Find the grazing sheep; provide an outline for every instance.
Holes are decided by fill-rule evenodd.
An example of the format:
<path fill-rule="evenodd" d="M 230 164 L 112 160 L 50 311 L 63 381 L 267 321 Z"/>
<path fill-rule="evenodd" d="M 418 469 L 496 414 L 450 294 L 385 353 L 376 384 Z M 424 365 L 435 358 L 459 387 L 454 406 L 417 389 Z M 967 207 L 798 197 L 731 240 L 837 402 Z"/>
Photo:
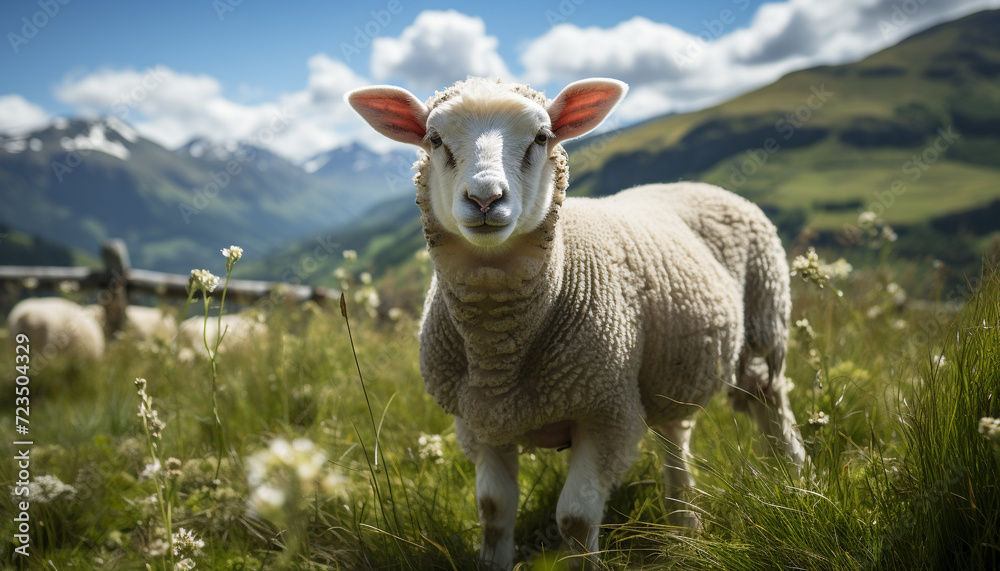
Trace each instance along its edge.
<path fill-rule="evenodd" d="M 219 346 L 220 353 L 237 346 L 259 346 L 265 342 L 268 335 L 268 328 L 256 316 L 241 314 L 222 315 L 221 326 L 225 334 Z M 183 349 L 192 349 L 199 354 L 207 357 L 203 337 L 207 336 L 209 347 L 214 348 L 216 340 L 219 335 L 219 322 L 217 317 L 210 317 L 205 328 L 203 316 L 196 316 L 182 321 L 179 327 L 178 344 Z"/>
<path fill-rule="evenodd" d="M 139 339 L 146 341 L 155 340 L 171 344 L 176 337 L 178 328 L 176 320 L 173 315 L 159 308 L 132 305 L 128 305 L 125 310 L 126 314 L 125 331 L 130 331 L 135 333 Z M 84 308 L 93 315 L 103 327 L 105 323 L 105 309 L 99 305 L 89 305 Z"/>
<path fill-rule="evenodd" d="M 28 336 L 33 355 L 40 355 L 49 358 L 59 355 L 70 355 L 77 358 L 100 359 L 105 351 L 105 340 L 103 330 L 97 319 L 85 308 L 64 298 L 47 297 L 25 299 L 16 304 L 9 313 L 7 320 L 12 337 L 22 333 Z"/>
<path fill-rule="evenodd" d="M 608 495 L 635 457 L 637 444 L 651 426 L 670 444 L 663 474 L 669 497 L 677 500 L 673 522 L 696 527 L 699 519 L 682 503 L 694 483 L 687 464 L 692 415 L 722 386 L 730 387 L 734 404 L 747 409 L 774 443 L 801 465 L 805 455 L 787 399 L 789 384 L 783 375 L 790 305 L 787 261 L 774 227 L 754 204 L 714 186 L 690 183 L 642 186 L 602 199 L 565 198 L 568 181 L 567 157 L 560 144 L 597 128 L 628 88 L 614 79 L 575 81 L 551 101 L 526 86 L 472 77 L 432 96 L 425 105 L 404 89 L 384 85 L 352 91 L 345 98 L 369 124 L 391 139 L 420 146 L 427 154 L 417 163 L 417 198 L 435 272 L 421 324 L 421 368 L 427 390 L 455 419 L 456 431 L 465 452 L 477 467 L 477 502 L 483 531 L 482 559 L 506 570 L 513 565 L 519 446 L 571 447 L 568 475 L 556 507 L 558 527 L 572 550 L 596 560 L 599 527 Z"/>

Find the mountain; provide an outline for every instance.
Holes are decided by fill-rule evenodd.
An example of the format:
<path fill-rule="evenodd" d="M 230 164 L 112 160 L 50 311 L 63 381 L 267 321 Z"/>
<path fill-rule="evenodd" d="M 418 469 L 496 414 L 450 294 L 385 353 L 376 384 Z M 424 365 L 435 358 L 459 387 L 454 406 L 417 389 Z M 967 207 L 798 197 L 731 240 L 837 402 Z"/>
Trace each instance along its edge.
<path fill-rule="evenodd" d="M 353 155 L 367 159 L 369 165 L 339 172 L 335 169 L 311 173 L 267 150 L 240 142 L 216 143 L 197 138 L 173 152 L 145 138 L 123 122 L 112 117 L 93 121 L 60 119 L 48 127 L 24 136 L 0 138 L 0 223 L 21 232 L 77 250 L 96 252 L 102 239 L 119 236 L 127 241 L 134 266 L 182 273 L 199 266 L 218 267 L 218 250 L 233 243 L 243 246 L 251 258 L 324 229 L 347 223 L 374 203 L 397 192 L 408 193 L 385 164 L 368 159 L 371 152 L 359 146 L 336 155 L 346 161 Z"/>
<path fill-rule="evenodd" d="M 858 62 L 835 66 L 823 66 L 792 73 L 765 87 L 702 111 L 659 117 L 615 132 L 600 134 L 569 143 L 572 195 L 601 196 L 638 184 L 696 179 L 726 187 L 763 205 L 788 241 L 806 227 L 819 232 L 820 241 L 836 247 L 833 237 L 847 225 L 856 224 L 860 211 L 873 210 L 897 229 L 900 239 L 895 251 L 915 259 L 936 257 L 974 272 L 983 243 L 1000 233 L 1000 169 L 1000 34 L 1000 11 L 986 11 L 931 28 Z M 381 204 L 353 224 L 325 233 L 325 239 L 360 252 L 358 263 L 378 272 L 409 258 L 422 245 L 417 210 L 411 196 Z M 314 239 L 288 246 L 265 260 L 270 267 L 291 267 L 310 254 Z M 332 270 L 341 260 L 329 260 L 317 266 L 307 279 L 319 283 L 333 283 Z"/>

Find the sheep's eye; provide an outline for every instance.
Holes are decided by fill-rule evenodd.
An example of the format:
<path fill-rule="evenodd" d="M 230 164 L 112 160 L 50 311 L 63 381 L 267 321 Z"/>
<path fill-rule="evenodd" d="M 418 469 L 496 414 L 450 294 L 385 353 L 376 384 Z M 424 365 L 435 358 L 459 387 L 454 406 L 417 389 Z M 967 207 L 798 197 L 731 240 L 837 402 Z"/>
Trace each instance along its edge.
<path fill-rule="evenodd" d="M 535 143 L 542 145 L 546 144 L 548 140 L 548 136 L 544 133 L 539 133 L 535 138 Z"/>
<path fill-rule="evenodd" d="M 434 148 L 439 148 L 442 144 L 442 140 L 440 136 L 436 133 L 431 133 L 428 138 L 433 147 Z"/>

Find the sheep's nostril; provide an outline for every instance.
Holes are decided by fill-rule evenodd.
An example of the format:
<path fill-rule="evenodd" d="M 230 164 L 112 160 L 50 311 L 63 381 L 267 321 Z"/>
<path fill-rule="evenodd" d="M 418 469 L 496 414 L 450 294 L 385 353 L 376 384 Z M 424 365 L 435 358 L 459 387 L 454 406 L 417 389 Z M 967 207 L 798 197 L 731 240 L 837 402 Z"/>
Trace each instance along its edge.
<path fill-rule="evenodd" d="M 479 206 L 479 208 L 483 213 L 487 213 L 493 203 L 503 197 L 504 193 L 496 193 L 484 201 L 478 197 L 470 194 L 466 194 L 466 198 L 472 201 Z"/>

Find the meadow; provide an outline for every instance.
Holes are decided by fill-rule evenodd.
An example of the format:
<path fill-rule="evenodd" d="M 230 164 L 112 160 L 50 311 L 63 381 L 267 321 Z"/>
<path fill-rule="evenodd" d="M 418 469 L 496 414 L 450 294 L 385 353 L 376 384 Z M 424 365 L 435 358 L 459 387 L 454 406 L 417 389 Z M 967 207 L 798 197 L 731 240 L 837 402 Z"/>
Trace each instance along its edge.
<path fill-rule="evenodd" d="M 474 569 L 480 533 L 474 497 L 475 473 L 456 443 L 451 419 L 425 394 L 417 361 L 418 301 L 400 292 L 421 290 L 428 277 L 425 259 L 413 260 L 408 289 L 389 284 L 380 292 L 350 259 L 337 274 L 346 290 L 346 319 L 337 305 L 267 305 L 260 313 L 271 334 L 264 345 L 223 350 L 213 358 L 179 358 L 177 347 L 125 336 L 110 345 L 105 360 L 93 366 L 59 356 L 31 361 L 30 384 L 31 491 L 29 556 L 23 556 L 5 539 L 0 566 L 28 569 Z M 692 534 L 668 525 L 659 468 L 665 448 L 652 433 L 646 437 L 636 462 L 610 501 L 602 534 L 602 564 L 610 569 L 991 569 L 1000 567 L 1000 438 L 1000 402 L 994 397 L 1000 389 L 1000 276 L 989 269 L 956 286 L 931 267 L 920 274 L 924 300 L 908 297 L 905 272 L 884 245 L 856 270 L 844 262 L 818 266 L 804 257 L 793 280 L 794 304 L 787 375 L 796 383 L 790 398 L 811 459 L 801 475 L 765 453 L 749 417 L 733 412 L 721 393 L 698 416 L 692 446 L 703 532 Z M 516 536 L 520 569 L 561 569 L 567 564 L 553 515 L 568 452 L 528 451 L 521 458 L 521 494 Z M 10 539 L 17 531 L 15 437 L 3 439 L 0 467 L 0 534 Z M 0 390 L 13 395 L 15 338 L 0 341 L 5 368 Z M 5 398 L 0 417 L 6 435 L 15 424 L 13 398 Z M 223 286 L 211 294 L 209 313 L 216 313 Z M 198 293 L 191 313 L 205 309 Z"/>

